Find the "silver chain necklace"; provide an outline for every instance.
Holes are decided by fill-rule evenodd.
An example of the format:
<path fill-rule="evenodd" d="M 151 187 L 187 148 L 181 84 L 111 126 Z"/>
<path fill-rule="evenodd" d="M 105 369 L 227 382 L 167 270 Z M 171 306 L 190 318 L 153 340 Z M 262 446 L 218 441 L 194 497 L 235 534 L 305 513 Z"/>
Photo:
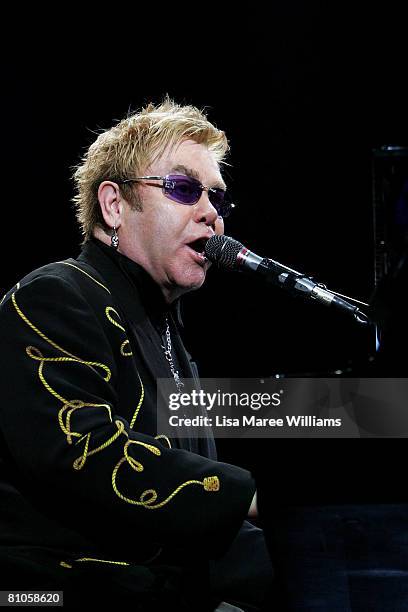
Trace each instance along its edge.
<path fill-rule="evenodd" d="M 172 354 L 172 347 L 170 331 L 167 315 L 165 319 L 166 327 L 165 334 L 166 338 L 167 348 L 163 345 L 161 345 L 164 351 L 164 355 L 169 363 L 170 369 L 174 379 L 176 385 L 179 392 L 181 392 L 181 390 L 184 386 L 184 383 L 180 379 L 179 372 L 175 369 Z"/>

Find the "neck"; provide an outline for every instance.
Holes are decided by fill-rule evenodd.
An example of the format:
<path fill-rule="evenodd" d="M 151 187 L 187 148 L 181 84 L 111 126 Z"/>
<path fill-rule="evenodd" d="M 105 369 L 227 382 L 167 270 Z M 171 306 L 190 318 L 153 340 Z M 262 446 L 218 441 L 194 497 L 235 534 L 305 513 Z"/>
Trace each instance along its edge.
<path fill-rule="evenodd" d="M 136 263 L 145 269 L 145 270 L 157 285 L 162 293 L 164 298 L 165 302 L 170 305 L 178 298 L 183 294 L 183 290 L 170 285 L 168 286 L 164 286 L 157 283 L 148 270 L 144 267 L 142 263 L 136 260 L 131 258 Z M 100 227 L 96 227 L 93 232 L 93 237 L 102 242 L 111 248 L 113 248 L 111 245 L 111 237 L 109 232 Z M 126 253 L 121 250 L 119 242 L 119 246 L 117 252 L 126 257 L 129 257 Z"/>

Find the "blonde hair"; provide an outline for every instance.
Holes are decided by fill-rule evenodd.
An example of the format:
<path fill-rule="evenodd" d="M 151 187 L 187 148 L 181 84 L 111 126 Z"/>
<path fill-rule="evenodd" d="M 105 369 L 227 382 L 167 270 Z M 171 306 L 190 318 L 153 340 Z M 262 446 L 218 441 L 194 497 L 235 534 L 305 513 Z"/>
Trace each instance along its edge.
<path fill-rule="evenodd" d="M 161 155 L 167 147 L 171 147 L 185 139 L 191 139 L 198 143 L 203 144 L 213 153 L 217 162 L 221 165 L 229 148 L 225 134 L 208 121 L 204 111 L 192 106 L 180 106 L 167 96 L 159 105 L 150 104 L 138 112 L 132 113 L 110 129 L 101 133 L 85 154 L 80 163 L 74 169 L 73 178 L 76 190 L 76 194 L 73 199 L 76 211 L 76 217 L 80 225 L 85 240 L 91 235 L 96 225 L 106 229 L 98 200 L 98 189 L 101 182 L 105 180 L 119 181 L 143 173 L 157 157 Z M 136 191 L 131 184 L 120 185 L 121 193 L 133 209 L 142 210 Z"/>

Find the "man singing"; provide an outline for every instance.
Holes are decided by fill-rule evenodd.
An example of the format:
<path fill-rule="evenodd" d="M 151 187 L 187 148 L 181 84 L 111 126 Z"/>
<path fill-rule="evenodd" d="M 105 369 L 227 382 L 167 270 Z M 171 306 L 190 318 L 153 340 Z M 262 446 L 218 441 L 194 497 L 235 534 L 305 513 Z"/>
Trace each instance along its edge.
<path fill-rule="evenodd" d="M 173 378 L 175 391 L 181 388 L 180 378 L 197 378 L 196 369 L 184 347 L 179 332 L 179 297 L 203 284 L 210 264 L 203 253 L 206 241 L 216 233 L 224 233 L 224 219 L 231 209 L 220 167 L 229 147 L 225 136 L 196 107 L 178 105 L 166 98 L 160 106 L 149 105 L 98 136 L 74 172 L 76 213 L 85 239 L 79 258 L 49 264 L 28 274 L 3 297 L 0 312 L 1 345 L 0 482 L 1 563 L 4 589 L 64 590 L 65 605 L 91 602 L 131 604 L 133 610 L 177 609 L 181 611 L 229 609 L 222 599 L 247 610 L 258 610 L 271 581 L 271 569 L 261 531 L 244 522 L 247 515 L 256 516 L 255 482 L 247 470 L 217 461 L 211 431 L 206 438 L 169 438 L 156 432 L 156 378 Z"/>

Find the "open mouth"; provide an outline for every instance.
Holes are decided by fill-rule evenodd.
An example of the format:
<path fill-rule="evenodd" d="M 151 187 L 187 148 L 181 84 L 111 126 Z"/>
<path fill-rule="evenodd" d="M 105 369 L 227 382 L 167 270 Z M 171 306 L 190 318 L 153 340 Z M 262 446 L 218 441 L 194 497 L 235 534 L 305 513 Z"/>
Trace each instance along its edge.
<path fill-rule="evenodd" d="M 186 245 L 188 246 L 199 254 L 204 257 L 205 255 L 205 245 L 207 241 L 206 239 L 198 239 Z"/>

